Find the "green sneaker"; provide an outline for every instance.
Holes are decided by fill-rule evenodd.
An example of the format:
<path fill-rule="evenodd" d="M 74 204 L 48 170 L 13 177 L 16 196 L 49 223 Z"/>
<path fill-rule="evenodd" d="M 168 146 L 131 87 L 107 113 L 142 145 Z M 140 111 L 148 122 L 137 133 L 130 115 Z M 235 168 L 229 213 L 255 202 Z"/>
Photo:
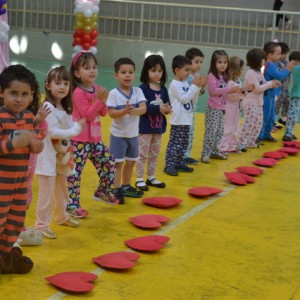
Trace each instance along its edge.
<path fill-rule="evenodd" d="M 141 197 L 145 194 L 144 193 L 143 191 L 140 191 L 133 187 L 129 185 L 128 187 L 126 186 L 122 186 L 123 191 L 123 195 L 126 197 L 140 198 Z"/>

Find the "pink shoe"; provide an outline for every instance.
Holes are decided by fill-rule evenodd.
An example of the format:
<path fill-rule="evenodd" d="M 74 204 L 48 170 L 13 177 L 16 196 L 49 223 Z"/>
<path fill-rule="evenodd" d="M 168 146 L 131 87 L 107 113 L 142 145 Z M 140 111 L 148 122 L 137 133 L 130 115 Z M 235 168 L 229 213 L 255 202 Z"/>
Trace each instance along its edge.
<path fill-rule="evenodd" d="M 79 219 L 86 217 L 89 213 L 89 212 L 81 207 L 78 208 L 70 211 L 69 210 L 69 214 L 73 217 Z"/>
<path fill-rule="evenodd" d="M 94 196 L 93 194 L 93 199 L 96 201 L 101 201 L 107 204 L 114 205 L 116 205 L 120 203 L 120 202 L 112 193 L 106 194 L 98 192 L 95 192 Z"/>

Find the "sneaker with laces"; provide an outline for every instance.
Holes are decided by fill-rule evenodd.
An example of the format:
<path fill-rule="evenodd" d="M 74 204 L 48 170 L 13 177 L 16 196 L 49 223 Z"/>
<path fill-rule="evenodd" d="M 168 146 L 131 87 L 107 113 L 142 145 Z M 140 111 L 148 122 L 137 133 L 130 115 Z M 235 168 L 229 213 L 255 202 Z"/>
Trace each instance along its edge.
<path fill-rule="evenodd" d="M 51 239 L 56 239 L 57 237 L 56 233 L 54 232 L 49 228 L 41 230 L 37 230 L 46 238 Z"/>
<path fill-rule="evenodd" d="M 130 185 L 128 187 L 126 186 L 122 186 L 123 191 L 123 195 L 126 197 L 140 198 L 141 197 L 145 194 L 144 193 L 143 191 L 140 191 Z"/>
<path fill-rule="evenodd" d="M 86 217 L 89 213 L 89 212 L 81 207 L 77 208 L 68 210 L 68 212 L 73 218 L 80 219 Z"/>
<path fill-rule="evenodd" d="M 69 216 L 69 217 L 64 223 L 60 224 L 60 225 L 72 227 L 78 227 L 80 223 L 80 222 L 71 216 Z"/>
<path fill-rule="evenodd" d="M 106 194 L 98 191 L 94 193 L 93 198 L 96 201 L 103 202 L 107 204 L 114 205 L 115 205 L 119 204 L 119 200 L 117 199 L 113 193 L 110 193 Z"/>

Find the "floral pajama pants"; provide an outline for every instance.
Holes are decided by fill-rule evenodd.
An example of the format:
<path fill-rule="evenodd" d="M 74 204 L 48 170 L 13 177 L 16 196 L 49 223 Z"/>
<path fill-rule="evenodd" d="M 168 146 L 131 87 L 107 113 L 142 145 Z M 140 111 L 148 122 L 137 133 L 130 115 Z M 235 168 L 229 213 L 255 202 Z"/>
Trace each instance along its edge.
<path fill-rule="evenodd" d="M 285 135 L 291 137 L 292 137 L 294 130 L 295 126 L 297 123 L 299 112 L 300 102 L 300 98 L 292 98 L 290 101 L 287 115 L 286 128 L 286 130 Z"/>
<path fill-rule="evenodd" d="M 95 168 L 99 177 L 99 181 L 97 191 L 103 193 L 107 194 L 114 190 L 114 182 L 115 160 L 109 149 L 102 142 L 96 143 L 87 143 L 71 141 L 73 146 L 74 157 L 75 165 L 75 173 L 67 178 L 68 184 L 68 189 L 70 202 L 68 206 L 70 208 L 76 208 L 80 207 L 80 196 L 81 178 L 82 172 L 88 158 L 91 161 Z"/>

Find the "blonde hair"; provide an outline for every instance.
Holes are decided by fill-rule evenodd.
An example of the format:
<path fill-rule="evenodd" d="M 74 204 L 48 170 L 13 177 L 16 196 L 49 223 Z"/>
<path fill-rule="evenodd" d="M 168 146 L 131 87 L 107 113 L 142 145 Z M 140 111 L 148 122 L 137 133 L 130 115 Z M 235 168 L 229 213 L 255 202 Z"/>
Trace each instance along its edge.
<path fill-rule="evenodd" d="M 240 58 L 236 56 L 234 56 L 230 58 L 229 63 L 229 79 L 232 80 L 233 80 L 237 78 L 241 75 L 241 71 L 244 65 L 244 61 Z"/>

